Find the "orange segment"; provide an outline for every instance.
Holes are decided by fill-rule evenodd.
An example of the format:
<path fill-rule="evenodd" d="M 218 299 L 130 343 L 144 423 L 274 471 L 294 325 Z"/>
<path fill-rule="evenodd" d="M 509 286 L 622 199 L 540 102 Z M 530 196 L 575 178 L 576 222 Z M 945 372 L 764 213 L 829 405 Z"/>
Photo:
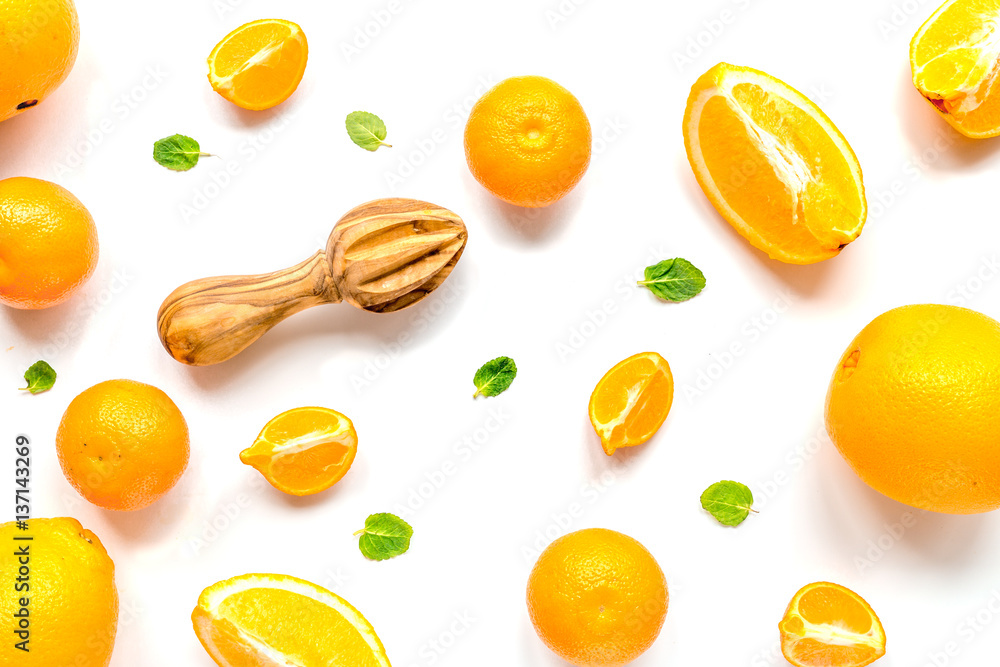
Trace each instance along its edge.
<path fill-rule="evenodd" d="M 330 487 L 343 478 L 353 463 L 357 450 L 357 434 L 350 419 L 335 410 L 318 407 L 305 407 L 286 411 L 268 422 L 251 447 L 240 453 L 242 462 L 255 468 L 276 488 L 286 493 L 299 496 L 315 494 Z"/>
<path fill-rule="evenodd" d="M 886 638 L 880 620 L 867 602 L 854 592 L 842 586 L 826 582 L 817 582 L 803 587 L 792 599 L 779 626 L 783 655 L 795 667 L 863 667 L 885 655 Z"/>
<path fill-rule="evenodd" d="M 808 264 L 831 258 L 860 235 L 868 212 L 860 167 L 850 146 L 829 118 L 810 100 L 780 80 L 757 70 L 720 63 L 702 76 L 692 87 L 684 119 L 684 136 L 689 161 L 702 190 L 721 215 L 751 244 L 775 259 L 792 264 Z"/>
<path fill-rule="evenodd" d="M 619 448 L 639 445 L 650 439 L 664 422 L 671 408 L 673 396 L 673 379 L 670 368 L 665 359 L 654 351 L 635 355 L 619 363 L 604 375 L 592 393 L 589 406 L 590 420 L 601 440 L 604 451 L 610 456 Z"/>
<path fill-rule="evenodd" d="M 245 109 L 262 110 L 276 106 L 292 95 L 303 77 L 308 57 L 308 47 L 305 34 L 297 24 L 280 19 L 264 19 L 243 25 L 226 36 L 214 49 L 208 59 L 210 82 L 214 90 L 226 99 Z"/>
<path fill-rule="evenodd" d="M 997 25 L 1000 20 L 1000 0 L 950 0 L 939 7 L 915 34 L 910 46 L 910 60 L 914 86 L 950 124 L 963 134 L 976 139 L 1000 135 L 1000 32 Z"/>

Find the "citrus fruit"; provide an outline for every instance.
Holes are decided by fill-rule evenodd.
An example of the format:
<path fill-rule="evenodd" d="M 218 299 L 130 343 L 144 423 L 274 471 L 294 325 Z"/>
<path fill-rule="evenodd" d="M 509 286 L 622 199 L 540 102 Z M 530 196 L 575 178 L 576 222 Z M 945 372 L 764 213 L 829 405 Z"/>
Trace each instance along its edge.
<path fill-rule="evenodd" d="M 89 279 L 96 267 L 99 254 L 97 231 L 92 216 L 78 199 L 59 185 L 35 178 L 16 177 L 0 180 L 0 303 L 17 308 L 28 309 L 46 308 L 64 302 Z"/>
<path fill-rule="evenodd" d="M 220 667 L 324 667 L 331 665 L 350 665 L 354 667 L 390 667 L 382 644 L 370 623 L 350 604 L 335 594 L 314 584 L 291 576 L 272 574 L 247 574 L 214 584 L 203 591 L 192 614 L 194 630 L 206 650 Z"/>
<path fill-rule="evenodd" d="M 538 76 L 523 76 L 506 79 L 485 93 L 472 108 L 464 133 L 465 154 L 471 173 L 492 194 L 513 205 L 532 208 L 545 207 L 561 199 L 578 184 L 590 164 L 592 139 L 590 123 L 579 101 L 566 89 L 554 81 Z"/>
<path fill-rule="evenodd" d="M 961 307 L 929 304 L 899 307 L 879 316 L 861 331 L 842 356 L 831 381 L 826 401 L 826 424 L 830 437 L 849 464 L 868 485 L 890 498 L 917 508 L 945 513 L 968 514 L 1000 509 L 1000 352 L 1000 323 L 984 315 Z"/>
<path fill-rule="evenodd" d="M 224 98 L 242 108 L 250 110 L 265 110 L 282 103 L 292 95 L 302 79 L 307 63 L 308 47 L 305 35 L 301 28 L 293 22 L 277 19 L 263 19 L 240 26 L 227 35 L 213 50 L 208 58 L 209 80 L 213 89 Z"/>
<path fill-rule="evenodd" d="M 298 496 L 311 495 L 327 489 L 343 478 L 353 463 L 357 450 L 357 433 L 350 419 L 335 410 L 319 407 L 305 407 L 285 411 L 267 423 L 251 447 L 240 453 L 241 462 L 255 468 L 276 488 L 286 493 Z"/>
<path fill-rule="evenodd" d="M 531 620 L 541 640 L 558 656 L 578 667 L 610 667 L 628 664 L 649 649 L 660 633 L 668 608 L 668 592 L 664 574 L 651 554 L 637 541 L 621 533 L 604 529 L 586 529 L 560 537 L 542 552 L 529 577 L 527 592 L 527 603 Z"/>
<path fill-rule="evenodd" d="M 810 264 L 834 257 L 860 234 L 868 213 L 860 166 L 850 146 L 831 120 L 809 99 L 780 80 L 757 70 L 720 63 L 701 76 L 692 88 L 683 121 L 684 137 L 688 158 L 700 187 L 721 216 L 755 247 L 777 260 L 794 264 Z"/>
<path fill-rule="evenodd" d="M 172 489 L 186 468 L 190 453 L 188 427 L 179 409 L 164 392 L 153 386 L 129 380 L 109 380 L 90 387 L 75 397 L 64 413 L 56 435 L 57 454 L 64 474 L 73 487 L 90 502 L 105 509 L 130 511 L 141 509 L 151 504 Z"/>
<path fill-rule="evenodd" d="M 854 592 L 842 586 L 826 582 L 816 582 L 808 585 L 799 590 L 792 599 L 779 625 L 782 653 L 794 667 L 863 667 L 885 655 L 886 639 L 880 620 L 868 603 Z"/>
<path fill-rule="evenodd" d="M 118 603 L 114 564 L 97 536 L 72 518 L 28 519 L 27 529 L 21 530 L 14 521 L 0 525 L 0 541 L 5 546 L 0 552 L 0 575 L 10 588 L 0 596 L 0 611 L 8 628 L 0 652 L 0 664 L 30 667 L 51 667 L 77 665 L 106 667 L 110 661 L 117 633 Z M 26 618 L 21 602 L 24 598 L 28 601 Z M 26 640 L 25 651 L 14 646 Z"/>
<path fill-rule="evenodd" d="M 620 362 L 607 372 L 598 383 L 590 398 L 589 411 L 590 420 L 601 441 L 605 453 L 610 456 L 619 448 L 643 444 L 650 439 L 663 424 L 671 408 L 673 397 L 673 377 L 668 363 L 663 357 L 653 351 L 634 355 Z"/>
<path fill-rule="evenodd" d="M 67 78 L 76 60 L 79 42 L 79 25 L 77 13 L 73 0 L 0 0 L 0 60 L 3 64 L 3 75 L 0 79 L 0 122 L 36 106 L 50 94 Z"/>
<path fill-rule="evenodd" d="M 950 0 L 939 7 L 914 35 L 910 47 L 910 61 L 913 84 L 947 122 L 964 135 L 974 138 L 992 137 L 1000 134 L 1000 90 L 997 86 L 998 62 L 1000 58 L 1000 41 L 997 37 L 997 19 L 1000 14 L 1000 0 Z"/>

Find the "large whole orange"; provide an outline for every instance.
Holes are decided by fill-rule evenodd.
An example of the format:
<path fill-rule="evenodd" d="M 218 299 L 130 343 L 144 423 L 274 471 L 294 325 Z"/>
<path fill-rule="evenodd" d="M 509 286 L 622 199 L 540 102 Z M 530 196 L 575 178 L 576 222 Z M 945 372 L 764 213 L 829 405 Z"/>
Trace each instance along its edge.
<path fill-rule="evenodd" d="M 658 637 L 667 613 L 668 591 L 664 574 L 651 554 L 637 541 L 621 533 L 604 529 L 586 529 L 566 535 L 552 543 L 540 556 L 529 577 L 527 593 L 527 603 L 532 623 L 543 642 L 560 657 L 578 667 L 616 667 L 630 663 L 647 650 Z"/>
<path fill-rule="evenodd" d="M 36 106 L 61 84 L 71 71 L 77 57 L 79 40 L 79 21 L 73 0 L 0 0 L 0 74 L 0 122 Z"/>
<path fill-rule="evenodd" d="M 0 303 L 17 308 L 28 309 L 46 308 L 64 302 L 89 279 L 96 267 L 99 254 L 98 238 L 93 218 L 81 202 L 67 190 L 53 183 L 35 178 L 16 177 L 0 180 Z"/>
<path fill-rule="evenodd" d="M 178 481 L 186 468 L 189 457 L 189 437 L 187 424 L 178 408 L 164 392 L 153 386 L 129 380 L 110 380 L 93 386 L 79 394 L 69 405 L 62 418 L 56 437 L 57 452 L 62 469 L 69 482 L 89 501 L 102 508 L 125 511 L 142 509 L 166 494 Z"/>
<path fill-rule="evenodd" d="M 876 318 L 860 332 L 842 356 L 829 388 L 826 405 L 826 423 L 831 439 L 858 475 L 873 488 L 891 498 L 914 507 L 943 513 L 972 514 L 1000 508 L 1000 323 L 970 309 L 941 305 L 914 305 L 894 309 Z"/>
<path fill-rule="evenodd" d="M 468 165 L 475 178 L 495 196 L 516 206 L 536 208 L 547 206 L 561 199 L 577 185 L 589 166 L 592 140 L 590 123 L 579 101 L 566 89 L 554 81 L 538 76 L 521 76 L 507 79 L 485 93 L 472 109 L 465 129 L 464 142 Z"/>

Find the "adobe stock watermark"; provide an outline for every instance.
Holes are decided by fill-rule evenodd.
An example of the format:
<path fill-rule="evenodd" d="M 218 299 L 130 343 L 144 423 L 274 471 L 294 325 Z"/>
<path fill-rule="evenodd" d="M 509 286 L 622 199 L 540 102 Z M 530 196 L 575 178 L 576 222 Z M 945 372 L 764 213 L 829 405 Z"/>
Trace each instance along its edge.
<path fill-rule="evenodd" d="M 581 7 L 588 4 L 591 0 L 559 0 L 560 1 L 546 9 L 544 13 L 544 17 L 550 28 L 553 32 L 558 29 L 572 18 Z"/>
<path fill-rule="evenodd" d="M 416 654 L 416 659 L 407 663 L 407 667 L 430 667 L 437 664 L 458 644 L 459 640 L 466 636 L 476 626 L 477 620 L 469 609 L 454 613 L 444 626 L 442 630 L 422 643 L 418 648 Z"/>
<path fill-rule="evenodd" d="M 592 307 L 586 309 L 580 319 L 569 327 L 566 337 L 556 341 L 555 351 L 560 360 L 565 363 L 571 357 L 583 349 L 620 311 L 623 304 L 646 290 L 636 284 L 643 279 L 644 269 L 670 256 L 663 246 L 650 246 L 643 260 L 628 271 L 624 272 L 608 289 L 599 301 L 595 301 Z"/>
<path fill-rule="evenodd" d="M 190 534 L 185 541 L 183 552 L 184 556 L 189 559 L 196 557 L 205 549 L 220 539 L 234 524 L 238 522 L 269 485 L 263 476 L 256 474 L 251 474 L 245 490 L 241 491 L 230 498 L 217 504 L 210 514 L 197 525 L 194 532 Z"/>
<path fill-rule="evenodd" d="M 920 667 L 948 667 L 969 646 L 988 629 L 992 627 L 1000 614 L 1000 589 L 995 588 L 990 591 L 990 597 L 978 608 L 963 618 L 955 627 L 952 638 L 948 639 L 940 648 L 926 653 L 926 660 Z"/>
<path fill-rule="evenodd" d="M 349 64 L 371 46 L 397 19 L 414 0 L 388 0 L 384 6 L 371 11 L 364 23 L 355 26 L 352 36 L 348 39 L 340 41 L 339 47 L 345 61 Z"/>
<path fill-rule="evenodd" d="M 53 166 L 54 177 L 61 177 L 73 172 L 84 164 L 87 158 L 93 155 L 123 123 L 129 119 L 152 95 L 167 79 L 168 75 L 160 65 L 150 65 L 145 68 L 135 84 L 115 97 L 110 106 L 108 112 L 73 144 L 69 152 Z"/>
<path fill-rule="evenodd" d="M 189 201 L 178 203 L 178 211 L 183 223 L 191 223 L 209 208 L 212 202 L 218 198 L 246 168 L 271 146 L 278 136 L 289 127 L 296 114 L 289 110 L 271 120 L 268 124 L 240 143 L 237 149 L 238 158 L 225 159 L 219 167 L 212 163 L 210 169 L 202 180 L 202 184 L 194 190 Z"/>
<path fill-rule="evenodd" d="M 237 11 L 245 2 L 245 0 L 212 0 L 212 7 L 218 19 L 222 20 L 228 15 Z"/>
<path fill-rule="evenodd" d="M 957 284 L 946 295 L 947 302 L 955 306 L 966 307 L 978 297 L 1000 273 L 1000 264 L 995 253 L 989 257 L 983 256 L 977 269 L 964 280 Z"/>
<path fill-rule="evenodd" d="M 898 175 L 884 187 L 879 189 L 869 189 L 867 197 L 869 202 L 869 220 L 879 220 L 894 206 L 911 191 L 912 186 L 923 178 L 925 172 L 952 149 L 958 141 L 958 133 L 948 128 L 940 130 L 928 146 L 918 153 L 914 154 L 902 163 Z"/>
<path fill-rule="evenodd" d="M 776 469 L 764 480 L 751 484 L 756 509 L 761 510 L 783 490 L 823 449 L 832 444 L 824 424 L 822 425 L 804 442 L 799 443 L 786 453 L 780 466 Z"/>
<path fill-rule="evenodd" d="M 738 20 L 742 14 L 749 10 L 751 6 L 757 4 L 760 0 L 730 0 L 727 6 L 708 18 L 704 19 L 698 27 L 688 37 L 684 45 L 676 49 L 671 53 L 671 57 L 678 73 L 682 73 L 697 62 Z"/>
<path fill-rule="evenodd" d="M 510 421 L 511 417 L 502 404 L 489 409 L 487 416 L 483 423 L 455 441 L 448 456 L 433 469 L 424 473 L 419 481 L 413 484 L 406 490 L 403 500 L 394 504 L 391 511 L 407 521 L 423 508 L 457 475 L 464 469 L 487 447 L 489 443 Z"/>
<path fill-rule="evenodd" d="M 94 293 L 84 292 L 76 297 L 76 308 L 73 316 L 65 319 L 66 325 L 53 333 L 49 334 L 41 350 L 41 356 L 51 362 L 76 340 L 82 336 L 88 323 L 112 304 L 136 279 L 127 269 L 113 269 L 111 277 L 105 286 Z"/>
<path fill-rule="evenodd" d="M 926 20 L 935 8 L 940 4 L 935 0 L 904 0 L 900 2 L 894 2 L 890 7 L 888 13 L 879 18 L 876 22 L 876 27 L 885 42 L 897 34 L 904 33 L 909 40 L 913 32 L 908 26 Z"/>
<path fill-rule="evenodd" d="M 385 183 L 391 193 L 411 177 L 435 155 L 440 148 L 451 140 L 453 136 L 462 132 L 472 108 L 481 97 L 497 83 L 493 75 L 482 75 L 471 92 L 445 109 L 442 113 L 440 122 L 423 137 L 411 143 L 409 148 L 397 147 L 400 154 L 397 165 L 394 169 L 385 171 L 383 175 Z"/>
<path fill-rule="evenodd" d="M 681 389 L 689 405 L 693 404 L 708 392 L 735 366 L 739 359 L 743 357 L 769 332 L 781 321 L 783 317 L 798 301 L 798 297 L 788 289 L 779 291 L 769 305 L 743 322 L 738 330 L 739 336 L 735 339 L 723 350 L 713 355 L 713 360 L 698 370 L 694 380 L 686 382 Z"/>

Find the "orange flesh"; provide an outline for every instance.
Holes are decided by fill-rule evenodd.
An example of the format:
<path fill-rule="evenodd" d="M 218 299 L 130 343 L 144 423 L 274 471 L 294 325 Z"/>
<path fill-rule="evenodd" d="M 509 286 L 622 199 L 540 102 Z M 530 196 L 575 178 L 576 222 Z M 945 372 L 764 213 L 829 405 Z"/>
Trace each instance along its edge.
<path fill-rule="evenodd" d="M 796 594 L 780 624 L 782 651 L 788 661 L 797 667 L 864 667 L 885 654 L 885 635 L 879 619 L 869 605 L 856 593 L 835 584 L 822 582 L 806 586 Z"/>
<path fill-rule="evenodd" d="M 226 37 L 215 49 L 209 59 L 210 72 L 209 77 L 213 87 L 220 95 L 244 108 L 258 110 L 269 108 L 281 103 L 294 92 L 302 78 L 307 61 L 308 47 L 304 34 L 297 25 L 285 21 L 267 20 L 243 26 Z"/>
<path fill-rule="evenodd" d="M 661 426 L 670 410 L 673 396 L 673 379 L 667 362 L 656 353 L 644 353 L 630 358 L 617 365 L 602 378 L 591 397 L 590 410 L 591 421 L 601 440 L 606 453 L 610 455 L 620 447 L 637 445 L 647 441 Z"/>

